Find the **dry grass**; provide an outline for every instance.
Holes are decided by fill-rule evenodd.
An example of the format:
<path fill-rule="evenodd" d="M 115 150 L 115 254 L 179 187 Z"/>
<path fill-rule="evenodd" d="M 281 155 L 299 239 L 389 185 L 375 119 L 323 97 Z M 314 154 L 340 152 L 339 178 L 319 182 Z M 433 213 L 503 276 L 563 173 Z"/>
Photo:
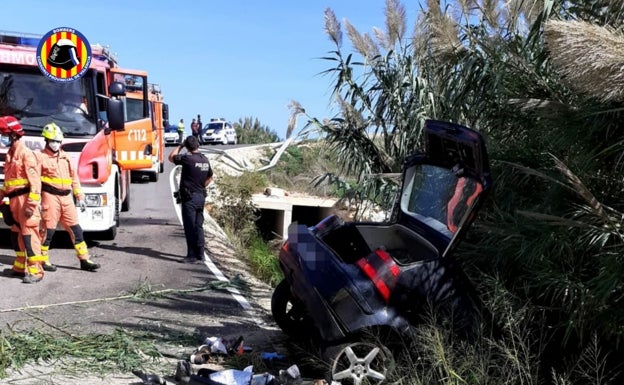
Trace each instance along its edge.
<path fill-rule="evenodd" d="M 545 25 L 545 33 L 546 43 L 551 55 L 553 63 L 559 70 L 563 76 L 563 80 L 572 87 L 583 93 L 606 102 L 624 100 L 624 38 L 621 34 L 606 26 L 600 26 L 581 21 L 569 21 L 549 20 Z"/>

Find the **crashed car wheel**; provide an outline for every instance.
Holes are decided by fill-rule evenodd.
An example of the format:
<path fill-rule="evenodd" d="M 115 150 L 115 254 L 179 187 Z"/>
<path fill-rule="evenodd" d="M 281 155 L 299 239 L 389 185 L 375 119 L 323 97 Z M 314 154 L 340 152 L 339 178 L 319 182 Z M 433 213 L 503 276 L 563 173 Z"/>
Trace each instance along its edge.
<path fill-rule="evenodd" d="M 274 320 L 284 333 L 292 337 L 299 336 L 303 334 L 311 334 L 312 331 L 311 322 L 308 315 L 306 314 L 304 305 L 292 295 L 290 285 L 286 280 L 282 280 L 274 290 L 271 301 L 271 310 Z"/>
<path fill-rule="evenodd" d="M 325 349 L 324 357 L 325 361 L 330 365 L 330 371 L 328 374 L 328 380 L 338 382 L 345 385 L 378 384 L 386 381 L 390 373 L 395 366 L 392 354 L 386 347 L 378 343 L 364 342 L 350 342 L 352 343 L 338 345 Z"/>

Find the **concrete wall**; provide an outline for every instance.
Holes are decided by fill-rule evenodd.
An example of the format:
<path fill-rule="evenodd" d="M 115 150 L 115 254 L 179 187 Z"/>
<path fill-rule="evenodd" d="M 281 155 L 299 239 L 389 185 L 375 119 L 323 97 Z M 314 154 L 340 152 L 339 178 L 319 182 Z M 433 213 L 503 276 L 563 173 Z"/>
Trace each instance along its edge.
<path fill-rule="evenodd" d="M 281 197 L 269 196 L 262 194 L 257 194 L 252 197 L 253 204 L 261 210 L 261 215 L 260 226 L 267 227 L 273 227 L 269 230 L 276 235 L 286 239 L 288 234 L 288 226 L 293 222 L 297 222 L 311 226 L 333 213 L 333 207 L 336 202 L 335 199 L 311 197 L 293 197 L 285 196 Z M 268 231 L 264 229 L 266 235 Z"/>

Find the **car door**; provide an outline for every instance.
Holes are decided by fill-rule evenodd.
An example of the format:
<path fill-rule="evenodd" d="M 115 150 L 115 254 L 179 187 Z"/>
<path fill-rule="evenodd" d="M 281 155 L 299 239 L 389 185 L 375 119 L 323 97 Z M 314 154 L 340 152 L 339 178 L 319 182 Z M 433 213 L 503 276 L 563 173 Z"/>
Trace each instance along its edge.
<path fill-rule="evenodd" d="M 133 170 L 153 167 L 151 158 L 155 135 L 155 128 L 152 123 L 151 114 L 147 97 L 148 93 L 147 73 L 145 71 L 115 68 L 111 70 L 112 81 L 123 81 L 126 86 L 125 109 L 125 130 L 111 132 L 115 142 L 116 160 L 125 170 Z"/>

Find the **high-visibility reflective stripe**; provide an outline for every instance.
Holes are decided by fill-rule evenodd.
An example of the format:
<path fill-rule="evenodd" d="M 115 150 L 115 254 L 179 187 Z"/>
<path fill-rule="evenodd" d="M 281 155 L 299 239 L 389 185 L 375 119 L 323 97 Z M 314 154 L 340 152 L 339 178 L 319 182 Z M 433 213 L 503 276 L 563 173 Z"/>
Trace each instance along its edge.
<path fill-rule="evenodd" d="M 29 198 L 32 200 L 39 201 L 41 198 L 40 194 L 31 192 L 30 194 L 29 192 Z"/>
<path fill-rule="evenodd" d="M 76 251 L 79 258 L 82 256 L 83 256 L 88 253 L 88 251 L 87 246 L 85 241 L 82 241 L 74 246 Z"/>
<path fill-rule="evenodd" d="M 28 264 L 28 270 L 29 274 L 36 275 L 42 274 L 42 272 L 40 269 L 39 264 L 35 263 L 33 264 Z M 27 266 L 25 262 L 21 262 L 16 260 L 13 265 L 13 270 L 19 272 L 24 272 Z"/>
<path fill-rule="evenodd" d="M 13 187 L 16 186 L 24 186 L 28 185 L 28 180 L 26 179 L 17 178 L 15 179 L 9 179 L 5 180 L 4 185 L 7 186 Z"/>
<path fill-rule="evenodd" d="M 135 160 L 142 160 L 151 159 L 152 155 L 147 155 L 142 151 L 118 151 L 116 155 L 118 159 L 122 161 Z"/>
<path fill-rule="evenodd" d="M 81 189 L 77 188 L 78 189 L 74 189 L 73 192 L 74 195 L 78 195 L 81 194 Z"/>
<path fill-rule="evenodd" d="M 27 261 L 29 264 L 34 263 L 44 262 L 45 261 L 45 257 L 39 255 L 37 256 L 27 257 Z"/>
<path fill-rule="evenodd" d="M 67 185 L 72 183 L 72 180 L 68 178 L 54 178 L 45 176 L 41 176 L 41 181 L 46 183 L 53 184 L 65 184 Z"/>

